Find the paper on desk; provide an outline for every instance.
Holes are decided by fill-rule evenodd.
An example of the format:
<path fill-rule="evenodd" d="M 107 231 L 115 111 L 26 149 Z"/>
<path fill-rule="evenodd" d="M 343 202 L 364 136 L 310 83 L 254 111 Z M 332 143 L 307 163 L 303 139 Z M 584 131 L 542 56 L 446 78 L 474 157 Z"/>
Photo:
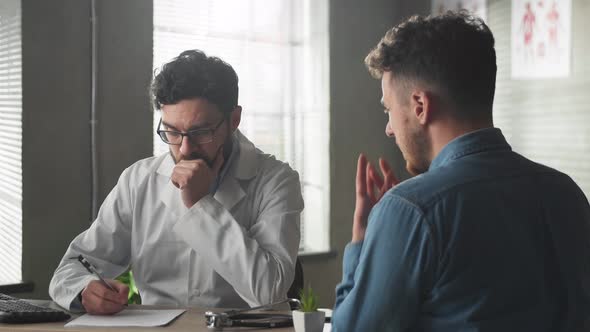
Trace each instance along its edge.
<path fill-rule="evenodd" d="M 182 309 L 164 310 L 140 310 L 126 309 L 116 314 L 108 316 L 86 314 L 75 319 L 65 324 L 65 327 L 78 327 L 87 326 L 110 327 L 145 327 L 162 326 L 168 324 L 175 318 L 186 311 Z"/>

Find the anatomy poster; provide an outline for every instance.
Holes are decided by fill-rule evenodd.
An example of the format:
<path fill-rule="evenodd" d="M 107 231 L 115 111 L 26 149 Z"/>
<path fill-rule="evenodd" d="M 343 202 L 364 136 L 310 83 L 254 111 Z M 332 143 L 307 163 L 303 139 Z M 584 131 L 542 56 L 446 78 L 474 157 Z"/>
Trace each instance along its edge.
<path fill-rule="evenodd" d="M 570 72 L 571 40 L 571 0 L 539 0 L 535 1 L 527 0 L 512 0 L 511 54 L 512 72 L 512 77 L 519 79 L 568 77 Z"/>
<path fill-rule="evenodd" d="M 441 14 L 449 10 L 454 11 L 464 9 L 480 17 L 485 21 L 487 20 L 487 15 L 486 0 L 432 0 L 432 14 Z"/>

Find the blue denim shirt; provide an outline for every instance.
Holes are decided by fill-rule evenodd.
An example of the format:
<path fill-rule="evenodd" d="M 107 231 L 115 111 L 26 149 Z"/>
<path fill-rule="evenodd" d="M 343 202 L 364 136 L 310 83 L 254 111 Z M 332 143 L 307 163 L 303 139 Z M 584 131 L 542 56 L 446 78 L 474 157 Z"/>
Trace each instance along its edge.
<path fill-rule="evenodd" d="M 364 242 L 348 244 L 344 252 L 343 279 L 336 289 L 336 303 L 333 314 L 333 331 L 577 331 L 590 321 L 590 209 L 587 199 L 579 188 L 567 175 L 533 162 L 512 151 L 498 128 L 487 128 L 461 136 L 448 143 L 432 162 L 428 172 L 403 182 L 387 192 L 371 212 Z"/>

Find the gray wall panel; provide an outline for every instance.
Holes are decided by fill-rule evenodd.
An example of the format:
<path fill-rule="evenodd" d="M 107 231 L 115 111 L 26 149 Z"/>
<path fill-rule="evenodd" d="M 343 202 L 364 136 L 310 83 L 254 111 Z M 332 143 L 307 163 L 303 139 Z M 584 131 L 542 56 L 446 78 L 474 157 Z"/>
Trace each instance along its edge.
<path fill-rule="evenodd" d="M 91 187 L 89 122 L 90 118 L 91 58 L 90 1 L 70 0 L 37 1 L 22 0 L 23 59 L 23 280 L 35 282 L 35 292 L 21 295 L 36 298 L 48 298 L 48 284 L 53 272 L 71 240 L 89 226 L 91 217 L 90 194 Z M 104 0 L 97 1 L 99 62 L 98 89 L 97 93 L 100 203 L 116 181 L 122 170 L 134 161 L 149 155 L 152 149 L 151 130 L 151 116 L 146 90 L 151 76 L 152 48 L 152 2 L 139 0 L 127 1 Z M 131 134 L 119 136 L 115 134 L 126 131 Z"/>

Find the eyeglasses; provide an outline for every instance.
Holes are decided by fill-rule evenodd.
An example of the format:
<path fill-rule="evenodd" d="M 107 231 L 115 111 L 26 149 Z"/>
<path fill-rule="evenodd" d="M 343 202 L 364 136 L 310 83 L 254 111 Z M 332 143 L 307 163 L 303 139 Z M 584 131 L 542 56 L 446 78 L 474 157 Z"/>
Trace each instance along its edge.
<path fill-rule="evenodd" d="M 225 116 L 217 125 L 212 128 L 207 128 L 192 130 L 185 133 L 169 130 L 160 130 L 162 120 L 161 118 L 158 125 L 157 134 L 161 137 L 162 141 L 170 145 L 181 145 L 182 141 L 185 136 L 189 139 L 190 143 L 194 145 L 205 144 L 212 142 L 214 137 L 215 132 L 227 118 Z"/>

